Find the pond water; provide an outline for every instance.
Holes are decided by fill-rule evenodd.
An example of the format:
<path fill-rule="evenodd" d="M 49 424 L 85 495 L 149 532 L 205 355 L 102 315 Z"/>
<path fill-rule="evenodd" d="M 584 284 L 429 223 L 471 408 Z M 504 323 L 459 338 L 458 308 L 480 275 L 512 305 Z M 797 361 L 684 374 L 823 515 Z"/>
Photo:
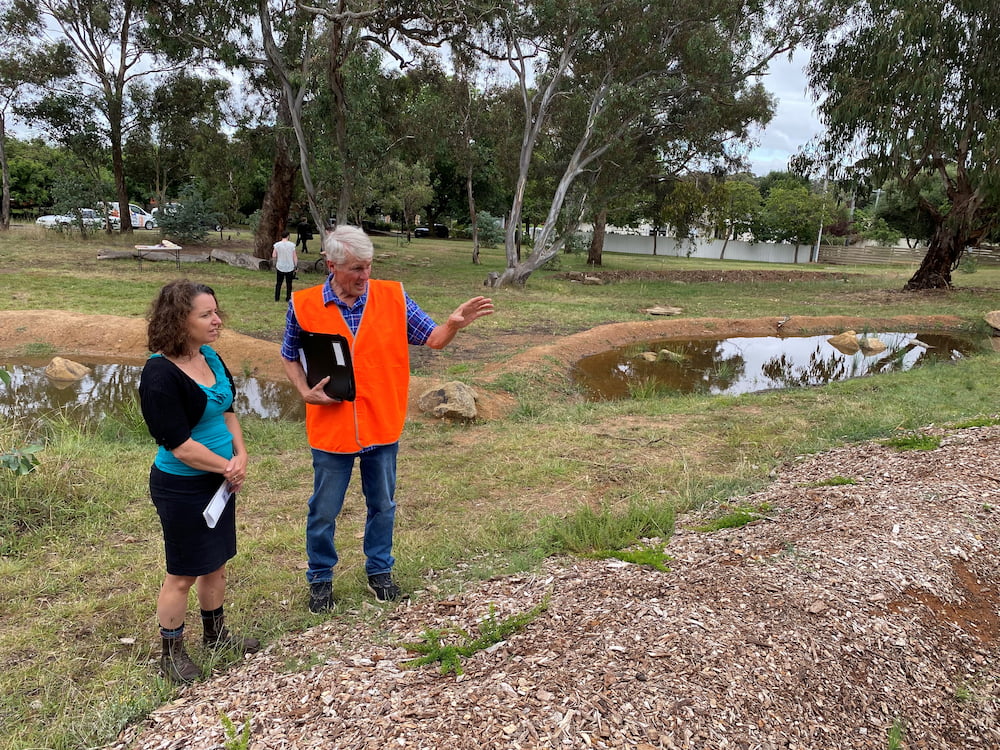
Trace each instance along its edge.
<path fill-rule="evenodd" d="M 141 366 L 74 357 L 73 360 L 90 367 L 93 371 L 81 380 L 69 383 L 50 380 L 43 371 L 49 360 L 15 360 L 1 363 L 11 376 L 10 386 L 4 386 L 0 381 L 0 418 L 35 418 L 57 410 L 71 413 L 80 421 L 99 419 L 119 413 L 133 400 L 137 403 Z M 234 373 L 237 392 L 235 408 L 238 414 L 254 414 L 261 417 L 300 420 L 304 419 L 304 405 L 296 390 L 287 382 L 276 383 Z"/>
<path fill-rule="evenodd" d="M 866 355 L 862 351 L 847 355 L 829 343 L 830 335 L 651 341 L 613 349 L 579 360 L 573 373 L 574 379 L 593 400 L 621 399 L 644 390 L 666 393 L 736 394 L 823 384 L 872 374 L 905 371 L 923 363 L 956 359 L 981 350 L 983 346 L 972 339 L 949 334 L 888 332 L 864 334 L 870 338 L 877 338 L 887 347 L 883 352 Z M 655 353 L 655 361 L 647 361 Z"/>

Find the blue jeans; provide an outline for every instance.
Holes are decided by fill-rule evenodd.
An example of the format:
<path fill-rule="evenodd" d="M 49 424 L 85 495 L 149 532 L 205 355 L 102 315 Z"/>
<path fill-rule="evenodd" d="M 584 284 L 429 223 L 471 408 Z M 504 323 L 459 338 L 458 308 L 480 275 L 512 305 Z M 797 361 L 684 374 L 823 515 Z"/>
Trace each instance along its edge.
<path fill-rule="evenodd" d="M 309 500 L 306 530 L 306 547 L 308 562 L 306 577 L 309 583 L 332 580 L 332 571 L 338 560 L 334 539 L 337 517 L 341 510 L 351 477 L 355 459 L 359 458 L 363 492 L 367 509 L 363 547 L 366 558 L 365 570 L 367 575 L 390 572 L 394 563 L 392 552 L 394 522 L 396 504 L 394 500 L 398 443 L 375 447 L 358 454 L 338 454 L 313 449 L 314 491 Z"/>

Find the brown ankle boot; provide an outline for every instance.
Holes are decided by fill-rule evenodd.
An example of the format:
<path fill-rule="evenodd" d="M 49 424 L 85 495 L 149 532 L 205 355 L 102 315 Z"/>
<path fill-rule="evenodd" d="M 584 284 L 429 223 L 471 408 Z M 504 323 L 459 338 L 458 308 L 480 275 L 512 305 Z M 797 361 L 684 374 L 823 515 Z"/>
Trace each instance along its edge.
<path fill-rule="evenodd" d="M 222 606 L 211 612 L 203 610 L 201 614 L 204 628 L 203 642 L 208 647 L 214 649 L 226 649 L 242 653 L 255 653 L 260 650 L 261 645 L 259 639 L 248 637 L 240 637 L 232 634 L 225 625 L 225 619 Z"/>
<path fill-rule="evenodd" d="M 202 676 L 201 671 L 187 653 L 181 636 L 174 638 L 162 638 L 162 650 L 160 664 L 161 671 L 166 678 L 174 682 L 189 683 L 194 681 Z"/>

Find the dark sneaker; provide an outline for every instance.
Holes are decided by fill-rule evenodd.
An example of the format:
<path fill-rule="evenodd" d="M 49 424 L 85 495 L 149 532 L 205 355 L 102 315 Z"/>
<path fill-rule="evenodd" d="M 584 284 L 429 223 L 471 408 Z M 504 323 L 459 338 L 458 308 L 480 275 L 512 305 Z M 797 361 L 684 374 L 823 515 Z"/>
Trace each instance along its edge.
<path fill-rule="evenodd" d="M 332 592 L 332 581 L 317 581 L 310 584 L 309 609 L 312 613 L 322 613 L 331 611 L 334 608 L 335 604 Z"/>
<path fill-rule="evenodd" d="M 381 573 L 368 576 L 368 587 L 379 601 L 397 601 L 403 596 L 400 587 L 394 582 L 390 573 Z"/>

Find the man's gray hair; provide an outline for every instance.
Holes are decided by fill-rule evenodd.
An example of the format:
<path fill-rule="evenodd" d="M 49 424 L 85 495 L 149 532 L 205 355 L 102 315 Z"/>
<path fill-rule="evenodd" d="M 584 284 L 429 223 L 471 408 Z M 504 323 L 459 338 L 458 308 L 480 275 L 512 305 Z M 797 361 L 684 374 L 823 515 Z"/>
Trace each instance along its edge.
<path fill-rule="evenodd" d="M 368 261 L 373 258 L 374 250 L 371 240 L 360 227 L 348 225 L 340 225 L 334 230 L 326 234 L 322 240 L 323 252 L 327 260 L 336 264 L 344 263 L 348 255 L 362 261 Z"/>

